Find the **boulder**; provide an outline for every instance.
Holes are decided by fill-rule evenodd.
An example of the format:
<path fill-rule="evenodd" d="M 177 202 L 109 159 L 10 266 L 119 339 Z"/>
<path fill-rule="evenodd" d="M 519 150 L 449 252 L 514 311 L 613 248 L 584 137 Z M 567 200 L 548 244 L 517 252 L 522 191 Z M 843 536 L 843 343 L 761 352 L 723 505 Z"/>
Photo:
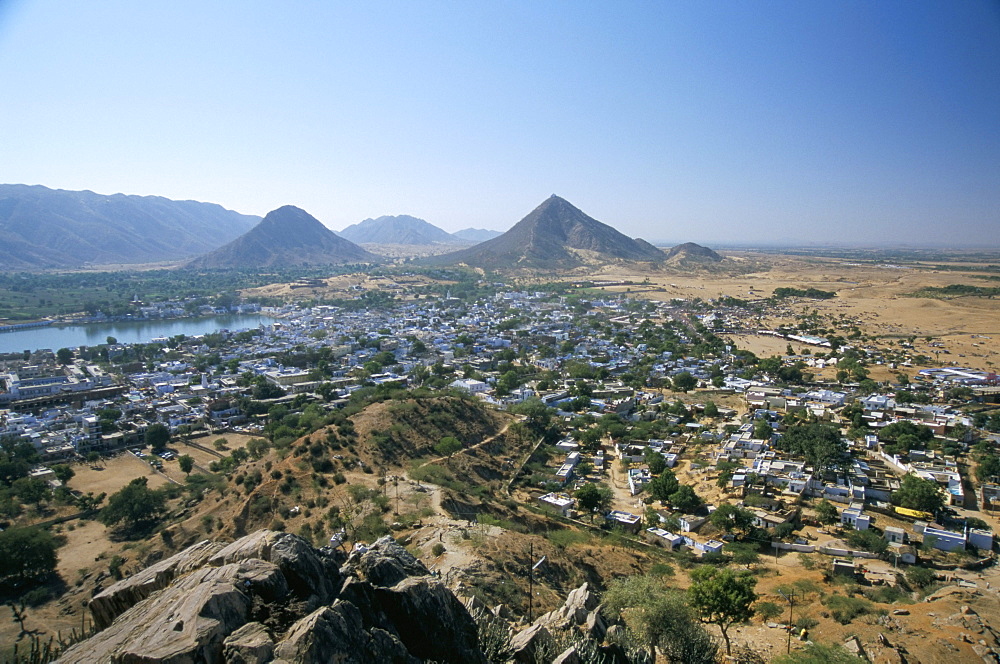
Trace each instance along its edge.
<path fill-rule="evenodd" d="M 366 631 L 360 613 L 353 604 L 338 599 L 329 607 L 322 607 L 295 623 L 282 643 L 277 646 L 275 664 L 293 663 L 298 664 L 333 662 L 340 664 L 366 664 L 370 662 L 383 662 L 397 664 L 419 664 L 419 660 L 411 656 L 401 642 L 392 635 L 377 628 Z"/>
<path fill-rule="evenodd" d="M 581 664 L 581 660 L 578 652 L 575 646 L 571 646 L 558 655 L 552 662 L 552 664 Z"/>
<path fill-rule="evenodd" d="M 335 569 L 331 569 L 311 546 L 301 538 L 288 533 L 266 530 L 262 530 L 241 538 L 222 549 L 209 559 L 208 563 L 215 566 L 251 559 L 258 559 L 268 561 L 277 565 L 284 575 L 292 591 L 302 599 L 315 595 L 319 602 L 326 602 L 333 598 L 335 587 L 340 584 Z"/>
<path fill-rule="evenodd" d="M 272 660 L 275 646 L 270 634 L 265 626 L 257 622 L 251 622 L 242 626 L 223 641 L 223 653 L 225 664 L 264 664 Z"/>
<path fill-rule="evenodd" d="M 166 587 L 177 577 L 203 566 L 210 557 L 221 549 L 221 545 L 206 540 L 197 543 L 178 553 L 110 586 L 93 597 L 89 605 L 97 629 L 103 629 L 110 625 L 118 616 L 153 593 Z"/>
<path fill-rule="evenodd" d="M 241 589 L 241 575 L 246 569 L 239 563 L 216 568 L 202 568 L 176 581 L 125 611 L 107 628 L 88 639 L 70 647 L 57 661 L 65 664 L 115 661 L 156 662 L 221 662 L 224 639 L 246 622 L 252 602 L 250 596 Z M 281 574 L 273 565 L 273 574 Z"/>
<path fill-rule="evenodd" d="M 403 580 L 391 588 L 374 587 L 375 604 L 388 619 L 410 653 L 421 659 L 460 664 L 485 664 L 485 659 L 479 648 L 477 625 L 463 603 L 441 582 L 424 577 L 411 577 Z"/>
<path fill-rule="evenodd" d="M 608 626 L 606 621 L 599 609 L 596 609 L 588 613 L 584 623 L 584 631 L 590 638 L 598 642 L 603 642 L 608 630 Z"/>
<path fill-rule="evenodd" d="M 536 660 L 536 654 L 541 649 L 548 649 L 554 641 L 547 628 L 540 624 L 536 623 L 516 634 L 511 641 L 511 659 L 520 664 L 533 664 Z"/>
<path fill-rule="evenodd" d="M 429 575 L 429 571 L 425 566 L 390 537 L 385 535 L 363 552 L 355 551 L 349 557 L 347 562 L 341 569 L 341 574 L 359 576 L 376 586 L 391 587 L 408 577 Z"/>

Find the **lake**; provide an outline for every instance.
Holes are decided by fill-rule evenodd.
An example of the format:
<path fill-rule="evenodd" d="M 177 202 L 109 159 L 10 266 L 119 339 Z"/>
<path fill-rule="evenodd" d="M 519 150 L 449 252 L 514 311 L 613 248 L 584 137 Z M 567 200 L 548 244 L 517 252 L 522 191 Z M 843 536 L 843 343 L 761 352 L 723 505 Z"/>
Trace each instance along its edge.
<path fill-rule="evenodd" d="M 38 327 L 0 333 L 0 353 L 20 352 L 26 350 L 70 348 L 81 346 L 94 346 L 107 343 L 107 336 L 115 337 L 119 343 L 148 343 L 154 338 L 181 335 L 194 336 L 215 332 L 221 329 L 242 330 L 270 324 L 275 320 L 271 317 L 259 314 L 236 314 L 167 320 L 127 321 L 78 325 Z"/>

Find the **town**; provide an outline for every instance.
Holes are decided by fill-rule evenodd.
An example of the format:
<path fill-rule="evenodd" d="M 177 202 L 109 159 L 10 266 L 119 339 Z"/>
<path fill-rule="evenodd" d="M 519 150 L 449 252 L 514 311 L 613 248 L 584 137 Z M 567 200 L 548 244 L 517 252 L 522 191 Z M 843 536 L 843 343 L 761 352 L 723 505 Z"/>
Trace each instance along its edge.
<path fill-rule="evenodd" d="M 989 371 L 935 363 L 941 344 L 933 339 L 874 340 L 850 318 L 825 319 L 809 309 L 810 293 L 799 292 L 697 299 L 664 298 L 652 288 L 630 282 L 567 281 L 514 288 L 502 281 L 445 279 L 433 289 L 402 271 L 352 288 L 356 304 L 231 302 L 272 317 L 272 324 L 205 335 L 5 355 L 0 366 L 0 429 L 7 466 L 0 497 L 4 528 L 89 515 L 116 489 L 124 492 L 138 478 L 152 486 L 207 486 L 205 478 L 239 475 L 247 492 L 264 480 L 239 469 L 270 448 L 285 449 L 332 421 L 344 432 L 343 410 L 375 395 L 454 394 L 509 417 L 530 435 L 527 447 L 501 451 L 504 493 L 536 517 L 613 536 L 672 556 L 755 565 L 763 555 L 798 555 L 803 566 L 826 564 L 832 572 L 869 584 L 896 583 L 895 569 L 908 568 L 911 586 L 930 585 L 926 572 L 976 587 L 990 586 L 978 571 L 994 563 L 994 504 L 1000 497 L 998 377 Z M 387 486 L 403 479 L 410 492 L 427 490 L 441 475 L 399 461 L 374 468 L 348 447 L 311 467 L 336 472 L 334 481 Z M 328 523 L 299 526 L 316 544 L 360 545 L 395 526 L 358 512 L 356 521 L 338 511 Z M 490 441 L 448 437 L 434 446 L 444 464 Z M 292 528 L 305 496 L 294 489 L 279 507 L 271 528 Z M 734 340 L 753 336 L 784 350 L 764 358 L 738 347 Z M 453 510 L 453 518 L 502 525 L 486 511 Z M 86 484 L 112 463 L 115 483 Z"/>

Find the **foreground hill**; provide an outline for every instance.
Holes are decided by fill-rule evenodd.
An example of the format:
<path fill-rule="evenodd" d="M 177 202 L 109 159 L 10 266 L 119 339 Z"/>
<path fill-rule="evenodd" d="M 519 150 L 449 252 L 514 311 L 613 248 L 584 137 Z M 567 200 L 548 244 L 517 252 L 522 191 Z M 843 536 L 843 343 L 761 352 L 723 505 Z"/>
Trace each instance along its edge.
<path fill-rule="evenodd" d="M 16 184 L 0 186 L 0 270 L 78 267 L 85 264 L 144 263 L 189 258 L 217 248 L 250 229 L 260 218 L 240 214 L 214 204 L 191 201 L 177 201 L 155 196 L 103 195 L 88 191 L 68 191 Z"/>
<path fill-rule="evenodd" d="M 464 263 L 475 267 L 494 268 L 530 267 L 548 269 L 567 268 L 618 260 L 647 262 L 664 260 L 665 256 L 659 249 L 644 241 L 630 238 L 611 227 L 590 217 L 564 199 L 553 195 L 505 233 L 471 248 L 427 259 L 430 264 L 453 264 Z"/>
<path fill-rule="evenodd" d="M 318 265 L 376 262 L 378 258 L 347 239 L 341 238 L 305 211 L 293 206 L 284 206 L 267 214 L 258 225 L 228 244 L 191 262 L 188 266 L 196 269 Z"/>
<path fill-rule="evenodd" d="M 375 219 L 367 219 L 357 224 L 350 225 L 337 234 L 342 237 L 358 244 L 395 244 L 416 245 L 439 244 L 464 244 L 464 241 L 421 219 L 406 215 L 382 216 Z"/>

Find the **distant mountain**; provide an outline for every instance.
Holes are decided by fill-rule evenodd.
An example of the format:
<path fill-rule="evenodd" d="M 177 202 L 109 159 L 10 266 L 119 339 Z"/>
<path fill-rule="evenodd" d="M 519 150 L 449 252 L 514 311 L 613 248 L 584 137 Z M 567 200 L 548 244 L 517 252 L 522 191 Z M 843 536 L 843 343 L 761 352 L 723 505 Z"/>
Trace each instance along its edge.
<path fill-rule="evenodd" d="M 631 239 L 613 228 L 590 217 L 564 199 L 554 195 L 545 201 L 508 231 L 497 237 L 467 249 L 425 259 L 430 264 L 449 264 L 464 263 L 475 267 L 498 268 L 530 267 L 550 269 L 574 267 L 617 260 L 636 261 L 662 261 L 667 257 L 658 249 L 645 241 Z"/>
<path fill-rule="evenodd" d="M 666 252 L 666 256 L 669 262 L 695 261 L 700 262 L 719 262 L 723 260 L 723 257 L 711 249 L 694 243 L 688 242 L 673 247 Z"/>
<path fill-rule="evenodd" d="M 471 228 L 467 228 L 453 233 L 452 235 L 463 240 L 476 243 L 480 243 L 501 236 L 502 232 L 492 230 Z"/>
<path fill-rule="evenodd" d="M 284 206 L 267 214 L 262 221 L 246 233 L 228 244 L 191 262 L 188 266 L 196 269 L 217 268 L 293 266 L 378 262 L 377 257 L 350 241 L 337 235 L 305 211 L 293 206 Z"/>
<path fill-rule="evenodd" d="M 45 186 L 0 185 L 0 270 L 78 267 L 85 264 L 145 263 L 189 258 L 215 249 L 241 235 L 259 221 L 259 217 L 239 214 L 215 204 L 190 201 L 176 201 L 156 196 L 102 195 L 89 191 L 52 190 Z"/>
<path fill-rule="evenodd" d="M 410 245 L 453 244 L 461 242 L 449 233 L 421 219 L 406 215 L 384 216 L 374 219 L 366 219 L 359 223 L 348 226 L 337 234 L 357 244 L 399 244 Z"/>

